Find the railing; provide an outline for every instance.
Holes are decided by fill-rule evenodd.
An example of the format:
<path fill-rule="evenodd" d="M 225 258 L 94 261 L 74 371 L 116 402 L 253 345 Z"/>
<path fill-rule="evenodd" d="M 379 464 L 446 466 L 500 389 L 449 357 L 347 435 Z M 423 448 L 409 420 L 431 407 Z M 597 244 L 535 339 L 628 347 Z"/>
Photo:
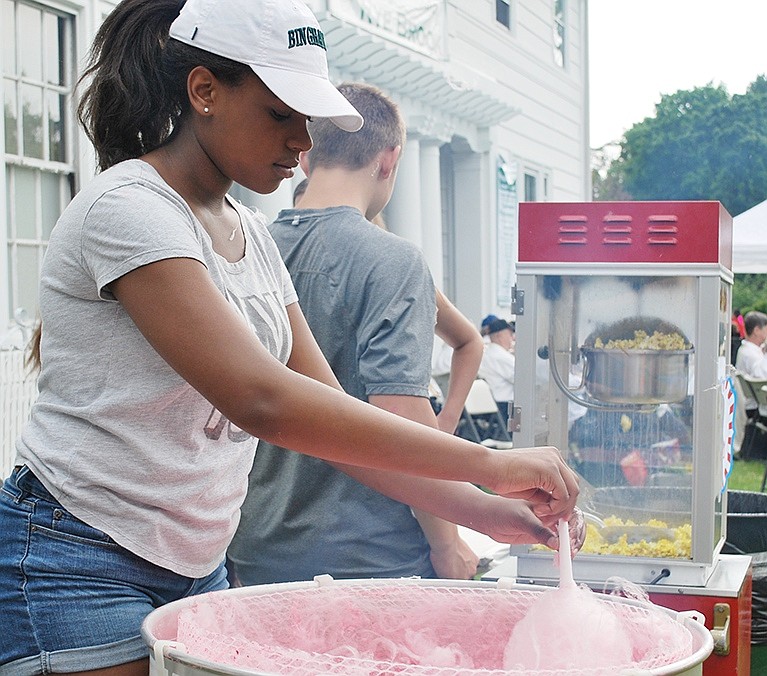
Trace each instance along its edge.
<path fill-rule="evenodd" d="M 30 373 L 24 364 L 25 351 L 20 350 L 2 350 L 0 354 L 0 444 L 0 477 L 6 477 L 10 473 L 15 457 L 15 442 L 29 416 L 31 407 L 37 395 L 37 383 L 36 374 Z"/>

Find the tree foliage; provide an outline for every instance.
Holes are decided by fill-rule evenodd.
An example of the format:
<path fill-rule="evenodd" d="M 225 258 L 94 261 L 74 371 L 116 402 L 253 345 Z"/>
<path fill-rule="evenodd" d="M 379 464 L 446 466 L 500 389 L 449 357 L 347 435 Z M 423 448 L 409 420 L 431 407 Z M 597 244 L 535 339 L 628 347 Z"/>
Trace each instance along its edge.
<path fill-rule="evenodd" d="M 732 293 L 732 308 L 740 310 L 742 314 L 755 310 L 767 313 L 767 275 L 761 274 L 736 274 L 735 276 Z"/>
<path fill-rule="evenodd" d="M 733 217 L 767 198 L 767 79 L 759 75 L 744 94 L 730 96 L 724 86 L 708 85 L 663 96 L 655 108 L 655 116 L 647 118 L 627 131 L 621 142 L 620 156 L 606 170 L 596 175 L 594 199 L 677 200 L 719 200 Z"/>

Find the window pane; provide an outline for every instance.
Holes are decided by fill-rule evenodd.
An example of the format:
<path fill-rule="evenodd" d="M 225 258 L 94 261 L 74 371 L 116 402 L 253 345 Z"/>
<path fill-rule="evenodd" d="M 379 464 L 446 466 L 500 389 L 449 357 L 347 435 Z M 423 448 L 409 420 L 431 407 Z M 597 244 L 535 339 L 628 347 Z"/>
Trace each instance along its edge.
<path fill-rule="evenodd" d="M 61 196 L 62 188 L 61 181 L 67 180 L 62 175 L 46 172 L 41 172 L 41 193 L 42 202 L 41 215 L 42 237 L 45 240 L 49 239 L 50 234 L 56 221 L 61 213 Z"/>
<path fill-rule="evenodd" d="M 16 232 L 16 239 L 36 239 L 36 208 L 37 200 L 35 186 L 35 170 L 18 167 L 13 169 L 15 193 L 14 197 Z"/>
<path fill-rule="evenodd" d="M 43 43 L 45 51 L 45 63 L 46 67 L 45 78 L 47 82 L 59 85 L 64 85 L 64 64 L 62 47 L 64 24 L 64 20 L 56 15 L 51 13 L 44 14 L 44 32 L 45 38 Z"/>
<path fill-rule="evenodd" d="M 16 249 L 17 273 L 17 282 L 15 307 L 11 306 L 13 311 L 18 307 L 22 307 L 28 311 L 30 317 L 37 317 L 39 273 L 39 255 L 40 249 L 36 246 L 30 246 L 18 245 Z"/>
<path fill-rule="evenodd" d="M 536 190 L 536 177 L 529 174 L 525 174 L 524 178 L 525 190 L 525 201 L 537 201 Z"/>
<path fill-rule="evenodd" d="M 4 124 L 5 152 L 9 154 L 19 154 L 17 124 L 18 120 L 17 116 L 18 104 L 16 92 L 16 84 L 13 80 L 4 79 L 3 83 L 4 93 Z"/>
<path fill-rule="evenodd" d="M 22 98 L 22 113 L 23 147 L 22 152 L 23 156 L 43 159 L 43 92 L 41 88 L 23 84 L 21 88 Z"/>
<path fill-rule="evenodd" d="M 496 17 L 497 21 L 507 27 L 510 27 L 510 6 L 508 0 L 496 0 Z"/>
<path fill-rule="evenodd" d="M 65 96 L 52 92 L 48 92 L 48 106 L 47 110 L 48 116 L 49 152 L 49 159 L 55 161 L 63 162 L 66 160 L 65 155 L 64 120 L 65 108 Z"/>
<path fill-rule="evenodd" d="M 14 3 L 10 0 L 2 0 L 2 7 L 0 17 L 0 21 L 2 24 L 2 44 L 3 70 L 4 74 L 14 74 L 16 71 L 16 46 L 14 16 Z"/>
<path fill-rule="evenodd" d="M 19 33 L 25 37 L 21 42 L 21 75 L 33 79 L 42 80 L 42 44 L 41 23 L 42 15 L 40 10 L 24 4 L 18 3 Z"/>

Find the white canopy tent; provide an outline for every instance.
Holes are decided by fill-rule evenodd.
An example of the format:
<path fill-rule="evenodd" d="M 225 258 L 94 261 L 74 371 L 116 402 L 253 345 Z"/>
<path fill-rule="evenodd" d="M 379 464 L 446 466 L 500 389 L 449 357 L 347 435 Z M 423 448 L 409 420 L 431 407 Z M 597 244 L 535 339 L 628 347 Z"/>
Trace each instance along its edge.
<path fill-rule="evenodd" d="M 762 202 L 733 218 L 733 272 L 738 273 L 767 274 L 767 200 Z"/>

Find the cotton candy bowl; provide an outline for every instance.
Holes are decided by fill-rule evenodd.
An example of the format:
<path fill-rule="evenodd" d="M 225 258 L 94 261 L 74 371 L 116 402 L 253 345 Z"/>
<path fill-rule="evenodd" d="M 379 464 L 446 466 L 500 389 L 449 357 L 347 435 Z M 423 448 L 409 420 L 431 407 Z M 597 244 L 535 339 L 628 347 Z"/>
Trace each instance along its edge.
<path fill-rule="evenodd" d="M 337 580 L 321 575 L 313 581 L 247 587 L 211 593 L 174 602 L 153 611 L 143 623 L 142 634 L 150 650 L 151 676 L 275 676 L 325 676 L 331 674 L 362 676 L 498 676 L 505 675 L 570 676 L 656 676 L 676 674 L 702 674 L 702 664 L 714 648 L 712 637 L 696 613 L 680 613 L 639 601 L 600 594 L 600 601 L 609 604 L 631 638 L 632 662 L 618 667 L 562 668 L 533 670 L 504 661 L 504 653 L 516 624 L 549 589 L 503 579 L 497 582 L 407 579 L 399 580 Z"/>

